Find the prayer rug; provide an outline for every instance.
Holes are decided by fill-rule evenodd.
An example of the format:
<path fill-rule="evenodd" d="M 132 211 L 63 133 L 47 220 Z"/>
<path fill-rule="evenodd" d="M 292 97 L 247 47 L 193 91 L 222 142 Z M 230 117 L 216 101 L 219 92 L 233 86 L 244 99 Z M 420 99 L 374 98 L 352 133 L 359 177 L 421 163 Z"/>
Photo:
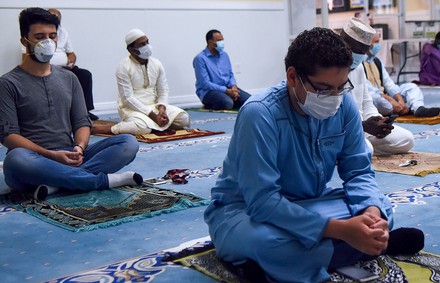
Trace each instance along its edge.
<path fill-rule="evenodd" d="M 172 251 L 161 251 L 126 260 L 115 263 L 92 270 L 66 276 L 48 281 L 49 283 L 74 282 L 106 282 L 110 280 L 117 282 L 150 282 L 166 278 L 167 269 L 182 266 L 189 267 L 198 271 L 205 275 L 222 282 L 238 283 L 251 282 L 243 278 L 242 274 L 230 270 L 230 266 L 216 257 L 214 248 L 210 240 L 206 240 L 202 242 L 198 242 L 192 247 L 181 249 L 172 249 Z M 421 252 L 412 256 L 399 256 L 395 257 L 385 256 L 381 256 L 374 260 L 363 262 L 358 262 L 356 265 L 381 276 L 375 282 L 387 283 L 426 282 L 440 282 L 440 256 L 431 253 Z M 347 283 L 353 281 L 341 274 L 334 272 L 330 274 L 331 278 L 329 282 L 342 282 Z M 265 282 L 265 278 L 261 275 L 260 280 L 250 281 L 253 282 Z"/>
<path fill-rule="evenodd" d="M 440 122 L 440 115 L 432 117 L 416 117 L 413 115 L 403 115 L 405 116 L 400 116 L 396 118 L 395 122 L 402 123 L 421 124 L 426 124 L 430 125 L 439 124 Z"/>
<path fill-rule="evenodd" d="M 92 124 L 95 125 L 105 125 L 109 124 L 113 125 L 118 123 L 119 121 L 103 120 L 97 119 L 99 120 L 96 120 L 92 121 Z"/>
<path fill-rule="evenodd" d="M 144 183 L 139 186 L 124 186 L 107 190 L 93 191 L 73 194 L 70 192 L 63 191 L 50 196 L 44 201 L 31 200 L 27 199 L 12 202 L 8 196 L 4 196 L 2 203 L 10 205 L 16 209 L 23 211 L 54 225 L 76 232 L 93 230 L 99 228 L 104 228 L 151 217 L 164 213 L 168 213 L 182 210 L 188 208 L 200 206 L 209 204 L 209 201 L 193 195 L 155 187 Z"/>
<path fill-rule="evenodd" d="M 378 156 L 373 156 L 372 160 L 372 164 L 373 168 L 377 171 L 396 173 L 409 175 L 420 176 L 424 176 L 428 174 L 440 172 L 440 154 L 435 153 L 421 152 L 408 152 L 410 153 Z"/>
<path fill-rule="evenodd" d="M 155 282 L 160 279 L 169 264 L 160 262 L 164 254 L 164 250 L 139 257 L 134 258 L 115 263 L 95 269 L 71 275 L 69 275 L 43 282 L 48 283 L 65 283 L 69 282 L 73 283 L 84 282 L 111 282 L 120 283 L 124 282 L 137 283 Z"/>
<path fill-rule="evenodd" d="M 176 247 L 170 249 L 159 251 L 113 263 L 90 270 L 46 281 L 46 283 L 89 282 L 129 282 L 133 283 L 158 282 L 191 282 L 192 277 L 188 278 L 180 273 L 178 279 L 175 278 L 175 274 L 167 276 L 166 270 L 169 268 L 179 269 L 180 270 L 181 266 L 170 262 L 163 262 L 162 259 L 167 252 L 176 252 L 188 247 L 191 247 L 195 245 L 204 245 L 205 243 L 210 241 L 210 236 L 201 238 L 186 242 Z"/>
<path fill-rule="evenodd" d="M 382 255 L 373 260 L 357 262 L 356 266 L 366 269 L 380 276 L 375 282 L 387 282 L 391 283 L 402 282 L 440 282 L 440 256 L 423 251 L 411 256 L 400 256 L 394 257 Z M 162 262 L 171 262 L 195 269 L 210 277 L 223 282 L 266 282 L 264 276 L 254 267 L 247 270 L 241 270 L 235 268 L 216 257 L 215 249 L 211 241 L 206 241 L 203 246 L 198 245 L 184 249 L 178 252 L 167 252 L 162 259 Z M 353 282 L 351 279 L 335 271 L 330 274 L 330 282 Z M 261 278 L 255 279 L 255 273 L 260 273 Z"/>
<path fill-rule="evenodd" d="M 155 143 L 171 141 L 178 140 L 194 138 L 215 135 L 222 134 L 226 133 L 222 131 L 214 132 L 216 131 L 201 130 L 196 128 L 194 129 L 172 130 L 168 130 L 161 132 L 157 132 L 148 134 L 140 135 L 136 135 L 136 139 L 140 142 L 151 143 Z M 115 124 L 118 122 L 110 121 L 97 120 L 92 122 L 95 124 Z M 113 135 L 101 134 L 95 134 L 98 136 L 104 136 L 108 137 Z"/>
<path fill-rule="evenodd" d="M 199 107 L 201 108 L 194 108 L 184 109 L 187 111 L 205 112 L 209 112 L 224 113 L 238 114 L 239 110 L 240 109 L 223 110 L 217 110 L 207 109 L 203 107 Z"/>

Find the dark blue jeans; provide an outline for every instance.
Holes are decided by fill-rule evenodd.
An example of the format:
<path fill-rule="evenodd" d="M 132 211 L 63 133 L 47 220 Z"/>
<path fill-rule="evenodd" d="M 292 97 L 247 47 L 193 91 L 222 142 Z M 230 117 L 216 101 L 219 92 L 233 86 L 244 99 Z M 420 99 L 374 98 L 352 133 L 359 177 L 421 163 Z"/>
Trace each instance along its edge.
<path fill-rule="evenodd" d="M 33 191 L 38 186 L 42 184 L 59 188 L 63 188 L 71 190 L 80 190 L 84 191 L 108 189 L 108 179 L 107 174 L 116 172 L 134 160 L 140 146 L 134 136 L 122 134 L 121 135 L 113 136 L 92 144 L 88 145 L 84 153 L 84 162 L 78 167 L 69 166 L 47 158 L 30 150 L 22 148 L 17 148 L 13 149 L 7 154 L 3 164 L 5 180 L 6 184 L 15 192 L 20 193 Z M 71 151 L 73 147 L 57 149 Z"/>
<path fill-rule="evenodd" d="M 244 103 L 250 96 L 250 94 L 246 92 L 239 88 L 239 98 L 234 102 L 231 97 L 229 97 L 226 93 L 218 91 L 211 91 L 207 93 L 204 97 L 202 102 L 206 109 L 219 110 L 229 110 L 235 108 L 240 108 Z"/>

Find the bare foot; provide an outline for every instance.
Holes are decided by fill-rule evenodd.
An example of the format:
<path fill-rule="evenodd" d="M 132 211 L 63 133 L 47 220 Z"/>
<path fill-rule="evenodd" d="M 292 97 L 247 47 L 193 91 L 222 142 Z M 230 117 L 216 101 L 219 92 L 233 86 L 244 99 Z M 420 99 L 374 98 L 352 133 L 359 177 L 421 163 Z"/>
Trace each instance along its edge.
<path fill-rule="evenodd" d="M 112 135 L 111 129 L 112 125 L 111 124 L 105 125 L 106 124 L 102 125 L 93 125 L 91 131 L 91 133 L 92 135 L 97 134 L 107 134 Z"/>

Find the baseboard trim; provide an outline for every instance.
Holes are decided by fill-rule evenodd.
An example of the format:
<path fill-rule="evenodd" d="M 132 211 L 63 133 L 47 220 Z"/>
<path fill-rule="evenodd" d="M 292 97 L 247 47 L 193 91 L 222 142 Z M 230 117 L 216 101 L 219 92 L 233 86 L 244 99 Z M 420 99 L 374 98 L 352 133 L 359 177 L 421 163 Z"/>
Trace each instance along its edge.
<path fill-rule="evenodd" d="M 196 94 L 188 94 L 190 95 L 173 96 L 169 97 L 169 104 L 182 108 L 188 108 L 199 107 L 203 106 Z M 95 108 L 92 112 L 98 115 L 100 114 L 104 114 L 117 113 L 117 101 L 109 101 L 107 102 L 103 102 L 95 103 Z M 246 90 L 251 94 L 255 94 L 261 92 L 266 89 L 255 89 L 251 90 Z"/>

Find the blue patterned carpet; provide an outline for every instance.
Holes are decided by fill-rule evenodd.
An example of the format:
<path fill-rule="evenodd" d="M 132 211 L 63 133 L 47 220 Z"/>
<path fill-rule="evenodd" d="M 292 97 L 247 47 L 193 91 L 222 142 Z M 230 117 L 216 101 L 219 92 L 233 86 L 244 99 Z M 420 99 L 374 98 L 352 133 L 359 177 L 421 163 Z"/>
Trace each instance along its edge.
<path fill-rule="evenodd" d="M 164 250 L 177 246 L 184 242 L 209 235 L 208 230 L 203 220 L 204 207 L 198 207 L 107 228 L 84 232 L 74 233 L 44 222 L 27 214 L 0 206 L 0 282 L 125 282 L 128 277 L 134 282 L 213 282 L 213 280 L 195 271 L 178 267 L 164 267 L 153 259 Z M 191 169 L 191 174 L 186 185 L 167 184 L 162 187 L 186 193 L 191 193 L 204 198 L 209 198 L 211 189 L 221 168 L 237 115 L 225 113 L 190 112 L 192 127 L 214 131 L 225 131 L 224 135 L 155 144 L 141 144 L 137 159 L 126 169 L 138 171 L 146 178 L 163 176 L 169 169 L 186 168 Z M 377 179 L 383 192 L 388 194 L 393 200 L 397 227 L 411 226 L 421 228 L 426 234 L 425 251 L 439 254 L 440 222 L 437 210 L 440 206 L 439 190 L 440 173 L 419 177 L 377 172 Z M 440 153 L 440 125 L 425 125 L 399 124 L 414 133 L 417 141 L 413 151 L 426 151 Z M 425 89 L 427 105 L 440 104 L 440 91 L 436 89 Z M 82 281 L 67 279 L 71 275 L 80 277 L 88 273 L 88 281 Z M 7 191 L 2 176 L 0 182 L 0 191 Z M 5 149 L 0 147 L 0 160 L 4 159 Z M 336 175 L 331 185 L 338 185 L 339 181 Z M 106 119 L 117 117 L 114 115 L 100 116 Z M 92 142 L 101 138 L 92 137 Z"/>

